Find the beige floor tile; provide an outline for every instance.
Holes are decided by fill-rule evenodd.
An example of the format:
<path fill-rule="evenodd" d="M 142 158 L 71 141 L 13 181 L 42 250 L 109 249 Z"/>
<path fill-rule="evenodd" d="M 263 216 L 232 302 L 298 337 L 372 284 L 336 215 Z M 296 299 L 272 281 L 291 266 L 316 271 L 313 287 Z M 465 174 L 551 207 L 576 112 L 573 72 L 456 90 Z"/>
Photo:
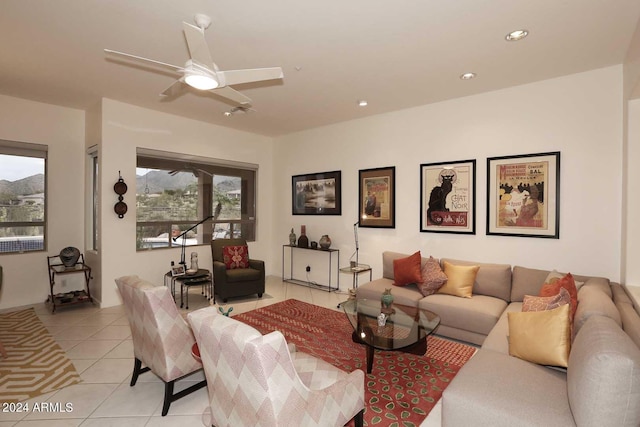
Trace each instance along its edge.
<path fill-rule="evenodd" d="M 132 364 L 130 359 L 100 359 L 82 372 L 81 377 L 84 383 L 111 383 L 120 384 L 131 374 L 132 368 Z"/>
<path fill-rule="evenodd" d="M 101 358 L 116 347 L 116 346 L 122 342 L 121 340 L 93 340 L 91 341 L 84 341 L 67 351 L 67 356 L 71 359 L 94 359 Z"/>
<path fill-rule="evenodd" d="M 100 330 L 106 326 L 98 325 L 81 325 L 83 326 L 75 325 L 71 325 L 62 330 L 58 332 L 53 335 L 57 340 L 84 340 L 90 337 Z"/>
<path fill-rule="evenodd" d="M 14 427 L 76 427 L 81 425 L 84 419 L 47 419 L 45 420 L 24 420 L 17 423 Z"/>
<path fill-rule="evenodd" d="M 186 415 L 196 415 L 200 417 L 204 410 L 209 404 L 208 392 L 206 386 L 172 403 L 167 416 Z M 156 417 L 161 417 L 162 406 L 158 406 L 153 415 Z M 176 384 L 176 390 L 180 390 L 182 389 Z"/>
<path fill-rule="evenodd" d="M 193 426 L 202 426 L 202 415 L 171 415 L 171 409 L 170 412 L 166 417 L 159 416 L 155 416 L 151 417 L 145 427 L 170 427 Z"/>
<path fill-rule="evenodd" d="M 58 390 L 46 402 L 62 404 L 63 408 L 66 404 L 72 404 L 72 410 L 68 412 L 32 412 L 23 419 L 28 420 L 41 420 L 86 418 L 103 402 L 111 395 L 118 386 L 115 384 L 88 384 L 80 383 Z"/>
<path fill-rule="evenodd" d="M 100 325 L 105 326 L 113 324 L 116 320 L 120 319 L 123 315 L 122 313 L 104 313 L 100 312 L 93 315 L 87 316 L 82 322 L 83 325 Z"/>
<path fill-rule="evenodd" d="M 90 340 L 122 340 L 127 339 L 131 337 L 131 331 L 129 325 L 123 326 L 109 325 L 104 327 L 88 338 Z"/>
<path fill-rule="evenodd" d="M 65 351 L 71 350 L 72 348 L 81 343 L 86 342 L 83 340 L 62 340 L 56 339 L 57 344 Z M 55 334 L 54 337 L 55 339 Z"/>
<path fill-rule="evenodd" d="M 72 362 L 78 373 L 81 374 L 88 368 L 98 361 L 100 359 L 71 359 Z"/>
<path fill-rule="evenodd" d="M 133 343 L 132 339 L 125 339 L 112 350 L 105 355 L 104 358 L 128 358 L 132 361 L 134 356 Z"/>
<path fill-rule="evenodd" d="M 128 417 L 106 418 L 90 418 L 84 421 L 81 427 L 144 427 L 149 421 L 150 417 L 146 416 L 141 416 L 137 417 Z M 176 424 L 176 427 L 191 427 L 185 424 Z"/>
<path fill-rule="evenodd" d="M 145 383 L 140 381 L 133 387 L 123 383 L 91 414 L 91 418 L 110 417 L 123 417 L 152 415 L 159 406 L 163 404 L 164 388 L 164 383 L 160 382 L 155 383 Z"/>

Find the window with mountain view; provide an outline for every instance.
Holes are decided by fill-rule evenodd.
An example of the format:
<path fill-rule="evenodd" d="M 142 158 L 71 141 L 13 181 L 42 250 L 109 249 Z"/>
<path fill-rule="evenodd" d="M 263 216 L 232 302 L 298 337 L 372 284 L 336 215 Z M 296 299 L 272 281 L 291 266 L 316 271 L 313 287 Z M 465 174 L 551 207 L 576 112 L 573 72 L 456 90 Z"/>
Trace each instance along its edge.
<path fill-rule="evenodd" d="M 45 250 L 46 186 L 46 147 L 40 145 L 16 143 L 8 141 L 0 141 L 0 253 L 19 253 Z"/>
<path fill-rule="evenodd" d="M 190 161 L 186 161 L 138 155 L 136 175 L 136 217 L 137 221 L 136 248 L 140 250 L 186 245 L 209 244 L 210 240 L 217 238 L 242 237 L 249 241 L 255 240 L 255 190 L 256 170 Z M 194 227 L 198 222 L 207 219 L 204 223 Z"/>

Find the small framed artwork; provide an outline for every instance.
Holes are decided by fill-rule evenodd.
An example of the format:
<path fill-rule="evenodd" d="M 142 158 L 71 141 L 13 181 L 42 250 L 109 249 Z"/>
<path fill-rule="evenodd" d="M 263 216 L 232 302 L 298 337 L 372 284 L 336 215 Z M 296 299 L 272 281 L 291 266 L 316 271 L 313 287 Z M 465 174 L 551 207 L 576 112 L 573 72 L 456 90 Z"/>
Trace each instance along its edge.
<path fill-rule="evenodd" d="M 341 171 L 327 172 L 292 176 L 292 215 L 341 215 Z"/>
<path fill-rule="evenodd" d="M 395 167 L 386 167 L 382 168 L 359 170 L 359 226 L 364 227 L 387 228 L 395 228 Z"/>
<path fill-rule="evenodd" d="M 180 264 L 176 265 L 172 265 L 171 268 L 171 275 L 174 277 L 178 276 L 182 276 L 186 274 L 185 267 L 184 265 Z"/>
<path fill-rule="evenodd" d="M 559 239 L 560 152 L 543 153 L 487 158 L 487 235 L 493 235 L 547 238 Z"/>
<path fill-rule="evenodd" d="M 475 211 L 476 159 L 470 160 L 424 164 L 420 164 L 421 180 L 420 190 L 421 206 L 420 218 L 421 224 L 420 232 L 427 232 L 475 234 Z"/>

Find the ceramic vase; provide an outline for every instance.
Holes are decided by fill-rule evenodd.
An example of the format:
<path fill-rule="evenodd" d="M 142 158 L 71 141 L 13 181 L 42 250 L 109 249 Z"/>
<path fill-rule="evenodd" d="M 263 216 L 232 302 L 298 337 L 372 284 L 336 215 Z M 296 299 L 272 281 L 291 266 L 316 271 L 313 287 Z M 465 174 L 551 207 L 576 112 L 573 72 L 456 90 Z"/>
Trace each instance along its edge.
<path fill-rule="evenodd" d="M 385 308 L 389 308 L 393 302 L 394 298 L 392 294 L 391 293 L 391 289 L 385 289 L 381 297 L 381 302 L 383 307 Z"/>
<path fill-rule="evenodd" d="M 61 261 L 65 267 L 74 267 L 77 262 L 80 256 L 80 252 L 77 248 L 73 247 L 67 247 L 62 249 L 59 255 Z"/>
<path fill-rule="evenodd" d="M 328 235 L 323 235 L 319 241 L 319 244 L 322 249 L 326 249 L 325 250 L 330 248 L 332 242 Z"/>
<path fill-rule="evenodd" d="M 309 246 L 309 240 L 307 236 L 306 235 L 306 226 L 302 225 L 301 228 L 301 234 L 299 238 L 298 239 L 298 247 L 308 248 Z"/>

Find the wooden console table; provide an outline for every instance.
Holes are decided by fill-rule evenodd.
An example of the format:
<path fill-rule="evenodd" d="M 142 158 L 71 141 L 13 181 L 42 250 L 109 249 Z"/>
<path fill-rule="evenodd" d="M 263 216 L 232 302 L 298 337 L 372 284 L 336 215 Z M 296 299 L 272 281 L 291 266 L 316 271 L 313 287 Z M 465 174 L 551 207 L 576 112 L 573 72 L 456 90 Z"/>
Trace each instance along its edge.
<path fill-rule="evenodd" d="M 93 303 L 90 291 L 91 267 L 84 263 L 84 255 L 80 253 L 80 257 L 74 266 L 66 267 L 61 261 L 59 255 L 47 256 L 50 287 L 50 294 L 46 302 L 51 304 L 52 309 L 52 313 L 55 313 L 56 307 L 87 302 Z M 83 272 L 85 281 L 85 289 L 81 290 L 70 291 L 65 293 L 54 294 L 55 278 L 56 275 L 63 275 Z"/>

